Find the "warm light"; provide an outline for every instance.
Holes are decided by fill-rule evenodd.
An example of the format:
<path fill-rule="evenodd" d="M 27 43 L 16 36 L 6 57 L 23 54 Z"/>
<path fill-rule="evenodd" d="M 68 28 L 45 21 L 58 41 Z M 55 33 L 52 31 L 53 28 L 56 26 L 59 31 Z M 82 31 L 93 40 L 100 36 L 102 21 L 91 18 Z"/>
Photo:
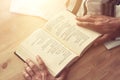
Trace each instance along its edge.
<path fill-rule="evenodd" d="M 54 13 L 55 14 L 60 11 L 60 10 L 65 9 L 65 4 L 66 0 L 12 0 L 12 4 L 11 11 L 14 12 L 24 13 L 27 14 L 25 13 L 39 16 L 41 16 L 48 18 L 52 16 L 50 15 Z"/>

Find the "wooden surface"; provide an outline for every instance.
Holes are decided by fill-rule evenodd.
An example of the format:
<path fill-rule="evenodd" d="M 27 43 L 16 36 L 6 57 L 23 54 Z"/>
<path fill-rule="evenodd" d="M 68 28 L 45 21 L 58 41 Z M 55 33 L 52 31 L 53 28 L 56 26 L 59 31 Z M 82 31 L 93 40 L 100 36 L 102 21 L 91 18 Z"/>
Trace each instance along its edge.
<path fill-rule="evenodd" d="M 24 80 L 23 75 L 22 77 L 22 72 L 24 69 L 23 63 L 19 58 L 14 55 L 14 52 L 21 41 L 23 40 L 31 33 L 35 30 L 44 25 L 46 21 L 39 17 L 33 17 L 31 16 L 14 14 L 9 12 L 10 2 L 12 0 L 0 0 L 0 80 Z M 120 47 L 118 47 L 109 51 L 102 45 L 95 47 L 88 50 L 84 56 L 79 60 L 71 67 L 66 80 L 120 80 Z"/>

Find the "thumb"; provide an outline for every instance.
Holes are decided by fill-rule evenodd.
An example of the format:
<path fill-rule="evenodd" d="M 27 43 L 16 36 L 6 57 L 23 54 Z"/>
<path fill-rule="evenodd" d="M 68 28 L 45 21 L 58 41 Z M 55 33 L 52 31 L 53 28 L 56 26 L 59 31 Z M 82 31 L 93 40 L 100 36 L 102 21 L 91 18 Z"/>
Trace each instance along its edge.
<path fill-rule="evenodd" d="M 100 44 L 104 44 L 103 43 L 108 41 L 112 38 L 110 38 L 110 34 L 105 34 L 96 40 L 95 41 L 94 46 L 96 46 Z"/>
<path fill-rule="evenodd" d="M 58 80 L 65 80 L 65 78 L 69 70 L 70 69 L 65 69 L 65 71 L 63 71 L 57 79 Z"/>

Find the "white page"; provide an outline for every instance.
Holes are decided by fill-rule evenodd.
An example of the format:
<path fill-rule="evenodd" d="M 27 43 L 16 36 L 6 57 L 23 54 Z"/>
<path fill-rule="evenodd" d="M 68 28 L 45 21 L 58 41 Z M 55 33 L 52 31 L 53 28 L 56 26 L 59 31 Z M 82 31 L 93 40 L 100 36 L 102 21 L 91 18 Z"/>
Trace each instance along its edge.
<path fill-rule="evenodd" d="M 36 63 L 37 63 L 35 58 L 36 54 L 37 56 L 38 54 L 45 63 L 48 68 L 48 69 L 53 76 L 54 76 L 58 75 L 61 70 L 62 72 L 62 70 L 72 59 L 76 57 L 76 54 L 75 54 L 67 48 L 62 44 L 59 42 L 54 38 L 43 30 L 41 29 L 39 29 L 37 30 L 33 33 L 25 40 L 22 42 L 16 52 L 18 56 L 19 55 L 22 59 L 27 60 L 25 59 L 29 58 Z"/>
<path fill-rule="evenodd" d="M 118 6 L 115 6 L 115 11 L 116 15 L 114 16 L 119 17 L 120 17 L 120 5 L 116 5 Z"/>
<path fill-rule="evenodd" d="M 39 16 L 44 18 L 48 20 L 49 19 L 53 17 L 51 16 L 53 16 L 65 9 L 66 9 L 65 4 L 66 0 L 12 0 L 11 6 L 10 9 L 11 12 L 19 13 L 32 15 L 35 16 Z"/>
<path fill-rule="evenodd" d="M 110 41 L 105 43 L 105 45 L 107 49 L 111 49 L 120 45 L 120 40 L 116 40 L 114 41 Z"/>
<path fill-rule="evenodd" d="M 95 39 L 101 35 L 101 34 L 98 33 L 84 28 L 77 25 L 76 22 L 77 22 L 76 20 L 76 16 L 69 12 L 69 11 L 65 11 L 61 13 L 60 14 L 55 16 L 54 18 L 47 22 L 47 23 L 44 28 L 51 34 L 53 35 L 61 41 L 59 42 L 61 42 L 65 45 L 71 50 L 77 54 L 79 55 L 84 51 L 86 47 L 92 43 Z"/>

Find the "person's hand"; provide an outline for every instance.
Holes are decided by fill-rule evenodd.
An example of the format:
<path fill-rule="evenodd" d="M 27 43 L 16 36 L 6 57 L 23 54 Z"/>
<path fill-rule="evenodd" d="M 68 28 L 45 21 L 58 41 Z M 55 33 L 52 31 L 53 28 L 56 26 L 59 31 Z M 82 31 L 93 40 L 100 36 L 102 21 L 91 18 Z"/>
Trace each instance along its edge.
<path fill-rule="evenodd" d="M 57 78 L 54 77 L 50 74 L 45 65 L 39 56 L 36 57 L 36 58 L 39 65 L 39 69 L 37 66 L 38 65 L 35 65 L 32 61 L 28 59 L 26 62 L 25 67 L 25 71 L 23 73 L 25 80 L 64 80 L 66 73 L 67 72 L 64 72 Z"/>
<path fill-rule="evenodd" d="M 81 26 L 82 27 L 83 27 L 93 30 L 102 34 L 104 35 L 102 36 L 96 40 L 96 43 L 100 44 L 101 43 L 114 39 L 119 36 L 120 36 L 120 18 L 108 17 L 109 16 L 97 15 L 88 15 L 81 17 L 77 17 L 78 23 L 77 21 L 77 25 Z"/>

